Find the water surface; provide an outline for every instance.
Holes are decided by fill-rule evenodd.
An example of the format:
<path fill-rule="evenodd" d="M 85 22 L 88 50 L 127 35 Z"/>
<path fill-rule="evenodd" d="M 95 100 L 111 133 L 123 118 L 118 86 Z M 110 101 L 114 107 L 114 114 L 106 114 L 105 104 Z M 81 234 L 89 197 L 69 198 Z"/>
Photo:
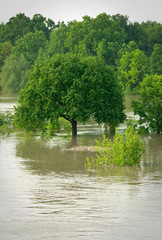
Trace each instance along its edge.
<path fill-rule="evenodd" d="M 92 156 L 94 153 L 85 149 L 81 151 L 72 149 L 71 138 L 59 135 L 48 141 L 43 141 L 36 137 L 29 139 L 25 139 L 21 133 L 16 133 L 8 137 L 0 136 L 0 212 L 0 228 L 1 232 L 0 239 L 7 240 L 13 239 L 18 240 L 59 239 L 57 240 L 78 239 L 84 239 L 88 240 L 95 239 L 108 239 L 112 240 L 125 239 L 133 240 L 140 239 L 162 240 L 162 135 L 150 135 L 142 137 L 146 147 L 146 153 L 141 162 L 141 167 L 104 168 L 96 170 L 87 170 L 84 166 L 87 156 Z M 102 138 L 103 130 L 91 121 L 87 126 L 80 125 L 77 146 L 89 146 L 95 144 L 95 138 Z"/>

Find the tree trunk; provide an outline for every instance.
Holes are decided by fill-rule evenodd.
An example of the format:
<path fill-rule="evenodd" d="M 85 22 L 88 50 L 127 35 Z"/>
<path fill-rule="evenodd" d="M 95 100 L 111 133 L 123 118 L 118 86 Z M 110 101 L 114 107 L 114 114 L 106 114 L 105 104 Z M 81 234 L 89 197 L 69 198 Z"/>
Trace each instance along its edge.
<path fill-rule="evenodd" d="M 72 137 L 76 137 L 77 135 L 77 121 L 73 120 L 72 119 L 71 125 L 72 123 Z"/>

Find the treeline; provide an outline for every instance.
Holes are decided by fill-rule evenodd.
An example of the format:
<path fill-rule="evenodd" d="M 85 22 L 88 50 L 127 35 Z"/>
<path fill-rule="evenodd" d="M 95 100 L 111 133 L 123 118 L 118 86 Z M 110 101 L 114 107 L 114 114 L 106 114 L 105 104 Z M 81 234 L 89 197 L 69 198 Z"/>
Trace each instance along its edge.
<path fill-rule="evenodd" d="M 142 82 L 146 75 L 162 75 L 162 24 L 150 21 L 139 23 L 131 23 L 128 17 L 119 14 L 111 16 L 103 13 L 94 18 L 84 16 L 82 22 L 72 21 L 66 24 L 63 22 L 55 24 L 53 20 L 46 18 L 39 14 L 35 14 L 32 19 L 23 14 L 19 14 L 11 18 L 6 24 L 0 23 L 0 87 L 3 92 L 11 92 L 15 93 L 24 87 L 29 78 L 29 74 L 30 70 L 35 63 L 46 57 L 51 57 L 56 54 L 62 54 L 71 53 L 86 57 L 93 56 L 103 59 L 105 63 L 113 68 L 116 73 L 116 77 L 126 91 L 137 93 L 139 90 L 139 83 Z"/>

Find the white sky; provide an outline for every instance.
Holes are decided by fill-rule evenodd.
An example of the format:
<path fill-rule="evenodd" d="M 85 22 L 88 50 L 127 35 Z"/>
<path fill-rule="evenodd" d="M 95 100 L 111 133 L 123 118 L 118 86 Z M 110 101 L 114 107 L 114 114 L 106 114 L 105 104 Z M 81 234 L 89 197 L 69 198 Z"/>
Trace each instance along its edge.
<path fill-rule="evenodd" d="M 130 21 L 135 22 L 135 21 L 140 22 L 149 20 L 154 21 L 158 21 L 156 22 L 162 23 L 162 0 L 0 0 L 0 23 L 4 22 L 5 24 L 12 17 L 19 13 L 25 13 L 25 15 L 31 18 L 34 14 L 39 13 L 43 15 L 44 17 L 53 19 L 54 22 L 63 21 L 66 23 L 72 20 L 76 20 L 81 21 L 83 16 L 87 15 L 94 18 L 99 14 L 104 12 L 110 15 L 119 13 L 123 15 L 128 15 Z"/>

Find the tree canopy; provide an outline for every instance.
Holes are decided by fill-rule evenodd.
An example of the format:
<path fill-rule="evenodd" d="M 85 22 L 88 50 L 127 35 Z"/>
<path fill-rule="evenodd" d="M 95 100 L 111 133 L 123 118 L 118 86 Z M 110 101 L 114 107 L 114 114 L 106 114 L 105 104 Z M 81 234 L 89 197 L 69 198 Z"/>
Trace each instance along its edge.
<path fill-rule="evenodd" d="M 0 25 L 0 68 L 5 64 L 5 60 L 13 51 L 18 57 L 22 54 L 32 67 L 36 59 L 39 60 L 49 56 L 51 57 L 56 54 L 64 54 L 68 53 L 77 54 L 82 57 L 97 56 L 103 60 L 108 65 L 114 68 L 124 86 L 124 90 L 129 89 L 137 93 L 139 89 L 139 84 L 147 73 L 154 74 L 161 74 L 161 43 L 162 26 L 160 23 L 148 21 L 140 23 L 136 22 L 130 22 L 128 16 L 117 14 L 112 16 L 105 13 L 99 14 L 96 18 L 92 18 L 89 16 L 84 16 L 82 21 L 71 21 L 66 24 L 63 22 L 55 24 L 52 19 L 48 19 L 40 14 L 36 14 L 31 18 L 27 17 L 23 12 L 15 16 L 10 18 L 6 24 L 2 23 Z M 123 62 L 128 62 L 126 68 L 124 68 Z M 148 68 L 145 66 L 149 63 Z M 132 66 L 129 65 L 130 61 Z"/>
<path fill-rule="evenodd" d="M 18 57 L 23 54 L 27 61 L 32 65 L 33 65 L 38 56 L 38 51 L 39 53 L 40 48 L 44 48 L 46 44 L 47 39 L 45 34 L 41 31 L 37 31 L 33 33 L 32 32 L 28 33 L 21 38 L 17 40 L 13 49 L 13 51 Z"/>
<path fill-rule="evenodd" d="M 148 76 L 144 78 L 143 82 L 141 84 L 140 94 L 141 98 L 140 101 L 133 101 L 133 105 L 134 113 L 139 115 L 140 117 L 139 123 L 142 124 L 146 124 L 146 127 L 158 133 L 162 132 L 162 75 L 148 75 Z"/>
<path fill-rule="evenodd" d="M 118 70 L 118 78 L 121 83 L 122 83 L 124 88 L 129 92 L 138 92 L 140 83 L 143 81 L 143 77 L 146 75 L 148 67 L 148 62 L 147 58 L 143 52 L 138 49 L 128 52 L 125 53 L 120 60 Z"/>
<path fill-rule="evenodd" d="M 81 122 L 85 123 L 91 116 L 99 123 L 105 123 L 114 129 L 118 124 L 124 120 L 125 116 L 123 112 L 124 108 L 123 103 L 123 97 L 120 85 L 118 84 L 112 69 L 104 63 L 104 61 L 96 57 L 90 57 L 82 58 L 77 55 L 68 53 L 70 54 L 55 55 L 53 58 L 48 58 L 38 63 L 36 63 L 31 72 L 29 80 L 25 88 L 20 93 L 19 101 L 20 105 L 16 108 L 15 119 L 17 126 L 25 128 L 34 131 L 38 128 L 43 128 L 48 121 L 62 117 L 71 122 L 72 126 L 72 134 L 74 137 L 77 133 L 77 122 Z"/>

